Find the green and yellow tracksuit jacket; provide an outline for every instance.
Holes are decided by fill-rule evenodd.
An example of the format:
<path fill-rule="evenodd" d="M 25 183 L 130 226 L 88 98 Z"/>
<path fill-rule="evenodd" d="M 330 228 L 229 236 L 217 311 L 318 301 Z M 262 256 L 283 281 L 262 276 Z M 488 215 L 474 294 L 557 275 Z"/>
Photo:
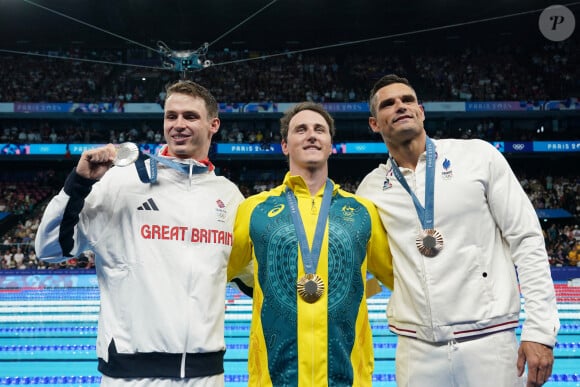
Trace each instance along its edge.
<path fill-rule="evenodd" d="M 321 205 L 324 187 L 313 197 L 301 176 L 291 176 L 288 172 L 282 185 L 248 198 L 239 207 L 235 221 L 233 247 L 228 270 L 228 279 L 232 279 L 252 262 L 254 271 L 253 308 L 249 348 L 249 386 L 371 386 L 374 361 L 372 338 L 365 295 L 367 270 L 388 287 L 393 287 L 392 260 L 386 234 L 374 205 L 369 201 L 342 190 L 335 185 L 316 274 L 321 277 L 325 285 L 324 295 L 314 303 L 305 302 L 297 293 L 296 281 L 305 274 L 297 236 L 285 194 L 287 185 L 294 192 L 309 244 L 311 246 Z"/>

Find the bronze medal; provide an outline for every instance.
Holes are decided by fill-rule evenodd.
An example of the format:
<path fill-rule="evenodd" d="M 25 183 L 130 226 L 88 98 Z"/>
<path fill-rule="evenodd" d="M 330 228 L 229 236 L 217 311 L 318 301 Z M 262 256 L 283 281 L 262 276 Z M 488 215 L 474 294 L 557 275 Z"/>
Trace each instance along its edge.
<path fill-rule="evenodd" d="M 314 274 L 307 274 L 298 280 L 297 285 L 297 289 L 298 293 L 302 299 L 309 303 L 313 303 L 317 301 L 323 295 L 324 291 L 324 282 L 318 275 Z"/>
<path fill-rule="evenodd" d="M 420 233 L 416 239 L 416 245 L 421 254 L 427 257 L 435 257 L 442 249 L 444 245 L 443 237 L 437 230 L 433 229 L 427 229 Z"/>

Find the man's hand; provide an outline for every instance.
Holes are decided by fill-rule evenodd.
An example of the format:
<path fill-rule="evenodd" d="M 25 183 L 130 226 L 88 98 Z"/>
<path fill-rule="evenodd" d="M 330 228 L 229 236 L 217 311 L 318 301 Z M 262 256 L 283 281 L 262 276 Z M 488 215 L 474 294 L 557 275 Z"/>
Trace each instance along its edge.
<path fill-rule="evenodd" d="M 543 385 L 548 380 L 552 373 L 552 369 L 554 361 L 553 349 L 543 344 L 527 341 L 522 341 L 518 351 L 518 359 L 517 363 L 518 375 L 522 376 L 524 372 L 526 361 L 528 365 L 527 387 L 538 387 Z"/>
<path fill-rule="evenodd" d="M 93 149 L 83 152 L 76 168 L 76 173 L 85 178 L 95 180 L 100 180 L 112 165 L 114 159 L 116 155 L 116 148 L 112 143 L 99 148 Z"/>

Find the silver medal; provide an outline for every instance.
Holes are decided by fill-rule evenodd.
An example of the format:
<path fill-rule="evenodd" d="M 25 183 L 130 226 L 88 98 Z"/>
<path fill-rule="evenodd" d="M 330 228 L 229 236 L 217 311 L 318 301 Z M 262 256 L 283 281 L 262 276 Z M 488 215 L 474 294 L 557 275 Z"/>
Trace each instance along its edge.
<path fill-rule="evenodd" d="M 139 154 L 139 150 L 138 146 L 134 143 L 130 142 L 126 142 L 119 145 L 116 149 L 117 151 L 115 159 L 113 161 L 114 166 L 124 167 L 133 164 L 138 158 Z"/>

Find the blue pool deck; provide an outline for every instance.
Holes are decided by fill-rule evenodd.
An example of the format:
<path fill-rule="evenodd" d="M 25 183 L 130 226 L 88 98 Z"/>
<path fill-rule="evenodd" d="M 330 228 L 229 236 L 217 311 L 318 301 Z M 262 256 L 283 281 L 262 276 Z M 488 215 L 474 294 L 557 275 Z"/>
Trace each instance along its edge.
<path fill-rule="evenodd" d="M 77 276 L 82 278 L 65 278 L 71 274 L 57 275 L 45 274 L 50 276 L 32 279 L 0 278 L 0 385 L 98 386 L 100 379 L 97 367 L 95 348 L 99 295 L 94 276 L 87 275 Z M 580 387 L 580 288 L 569 286 L 562 281 L 556 284 L 559 312 L 562 325 L 554 352 L 556 359 L 552 377 L 545 386 Z M 227 349 L 225 357 L 225 371 L 226 387 L 247 386 L 247 363 L 248 341 L 251 312 L 251 301 L 234 287 L 228 287 L 225 303 L 226 311 L 225 333 Z M 395 387 L 394 362 L 397 338 L 388 329 L 385 312 L 390 293 L 386 290 L 369 299 L 369 312 L 373 334 L 376 363 L 373 386 L 382 387 Z"/>

